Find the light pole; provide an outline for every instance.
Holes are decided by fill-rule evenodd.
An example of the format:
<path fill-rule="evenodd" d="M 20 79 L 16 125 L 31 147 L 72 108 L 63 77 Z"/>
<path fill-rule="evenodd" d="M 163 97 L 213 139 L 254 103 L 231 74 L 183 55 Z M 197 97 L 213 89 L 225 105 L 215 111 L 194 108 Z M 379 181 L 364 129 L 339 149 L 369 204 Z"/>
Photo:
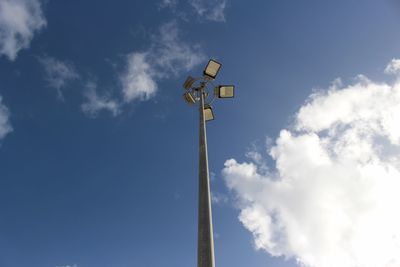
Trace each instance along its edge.
<path fill-rule="evenodd" d="M 211 105 L 215 98 L 229 98 L 234 96 L 234 86 L 230 85 L 215 86 L 213 95 L 207 89 L 210 84 L 213 85 L 213 81 L 216 77 L 222 65 L 216 61 L 211 59 L 208 63 L 203 73 L 203 76 L 199 78 L 188 77 L 183 85 L 185 90 L 184 97 L 185 101 L 190 104 L 199 103 L 199 177 L 198 210 L 198 240 L 197 267 L 215 267 L 213 233 L 210 185 L 208 161 L 206 130 L 206 122 L 215 119 Z"/>

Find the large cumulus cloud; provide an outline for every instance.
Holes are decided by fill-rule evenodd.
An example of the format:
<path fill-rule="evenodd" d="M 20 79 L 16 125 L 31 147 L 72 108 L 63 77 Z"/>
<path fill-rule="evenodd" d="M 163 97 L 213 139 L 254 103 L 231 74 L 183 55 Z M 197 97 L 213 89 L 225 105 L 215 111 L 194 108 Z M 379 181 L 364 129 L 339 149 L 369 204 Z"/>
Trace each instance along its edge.
<path fill-rule="evenodd" d="M 264 250 L 274 256 L 282 256 L 296 259 L 300 265 L 315 267 L 400 267 L 400 81 L 387 82 L 375 82 L 364 76 L 359 76 L 353 84 L 344 86 L 337 80 L 332 87 L 312 94 L 296 115 L 294 125 L 282 130 L 274 145 L 267 149 L 275 166 L 267 170 L 259 160 L 239 163 L 234 159 L 227 160 L 223 172 L 227 186 L 235 193 L 240 211 L 239 219 L 248 230 L 253 234 L 256 248 Z M 396 73 L 392 60 L 391 73 Z"/>

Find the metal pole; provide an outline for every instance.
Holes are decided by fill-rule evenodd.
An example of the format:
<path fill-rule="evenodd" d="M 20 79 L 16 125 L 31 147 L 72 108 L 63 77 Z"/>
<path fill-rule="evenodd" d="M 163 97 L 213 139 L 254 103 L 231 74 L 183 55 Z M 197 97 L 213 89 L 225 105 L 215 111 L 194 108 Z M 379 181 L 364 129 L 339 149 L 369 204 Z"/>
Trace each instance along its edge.
<path fill-rule="evenodd" d="M 205 96 L 204 87 L 204 83 L 199 89 L 200 100 L 199 111 L 200 115 L 199 140 L 199 195 L 198 218 L 198 267 L 215 267 L 213 233 L 212 218 L 210 186 L 208 163 L 208 161 L 206 131 L 204 112 L 204 100 Z"/>

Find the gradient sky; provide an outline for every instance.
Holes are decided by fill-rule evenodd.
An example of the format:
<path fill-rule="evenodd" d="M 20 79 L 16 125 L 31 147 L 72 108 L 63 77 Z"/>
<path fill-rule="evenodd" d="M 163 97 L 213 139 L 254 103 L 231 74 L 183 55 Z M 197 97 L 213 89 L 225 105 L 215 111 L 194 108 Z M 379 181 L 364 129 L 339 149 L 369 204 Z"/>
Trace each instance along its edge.
<path fill-rule="evenodd" d="M 400 55 L 400 4 L 395 1 L 353 0 L 321 1 L 261 1 L 216 0 L 170 1 L 93 0 L 77 1 L 0 0 L 0 35 L 5 40 L 7 27 L 14 27 L 1 19 L 10 10 L 1 10 L 11 1 L 35 9 L 30 3 L 40 3 L 39 10 L 23 48 L 16 50 L 16 55 L 0 50 L 0 101 L 9 111 L 9 124 L 13 129 L 0 139 L 0 267 L 54 267 L 58 266 L 95 267 L 186 267 L 196 265 L 198 134 L 197 109 L 184 104 L 181 85 L 187 75 L 199 75 L 210 57 L 224 63 L 216 82 L 236 84 L 236 98 L 215 103 L 216 120 L 207 124 L 210 168 L 212 175 L 212 190 L 217 199 L 213 202 L 216 266 L 295 267 L 295 261 L 281 257 L 275 258 L 263 251 L 256 251 L 251 233 L 246 230 L 238 219 L 235 197 L 226 187 L 221 172 L 227 159 L 247 160 L 245 154 L 255 146 L 263 146 L 266 136 L 275 139 L 315 88 L 326 88 L 337 76 L 347 81 L 360 73 L 379 80 L 388 61 Z M 136 71 L 132 55 L 145 55 L 149 69 L 139 70 L 148 79 L 141 83 L 136 80 L 123 81 L 127 74 Z M 154 87 L 136 97 L 129 93 L 141 86 Z M 85 108 L 93 92 L 103 100 Z M 184 47 L 180 51 L 169 50 L 166 45 Z"/>

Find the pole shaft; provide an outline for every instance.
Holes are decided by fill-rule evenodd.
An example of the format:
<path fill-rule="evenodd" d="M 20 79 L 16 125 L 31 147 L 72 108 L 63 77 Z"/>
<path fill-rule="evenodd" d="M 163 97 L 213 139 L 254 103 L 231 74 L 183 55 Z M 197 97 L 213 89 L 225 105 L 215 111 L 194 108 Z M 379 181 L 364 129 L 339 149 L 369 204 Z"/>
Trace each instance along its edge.
<path fill-rule="evenodd" d="M 200 89 L 200 100 L 199 111 L 200 115 L 199 140 L 199 190 L 198 223 L 198 267 L 215 267 L 213 233 L 212 218 L 211 201 L 210 184 L 208 164 L 206 129 L 204 113 L 204 89 L 203 85 Z"/>

